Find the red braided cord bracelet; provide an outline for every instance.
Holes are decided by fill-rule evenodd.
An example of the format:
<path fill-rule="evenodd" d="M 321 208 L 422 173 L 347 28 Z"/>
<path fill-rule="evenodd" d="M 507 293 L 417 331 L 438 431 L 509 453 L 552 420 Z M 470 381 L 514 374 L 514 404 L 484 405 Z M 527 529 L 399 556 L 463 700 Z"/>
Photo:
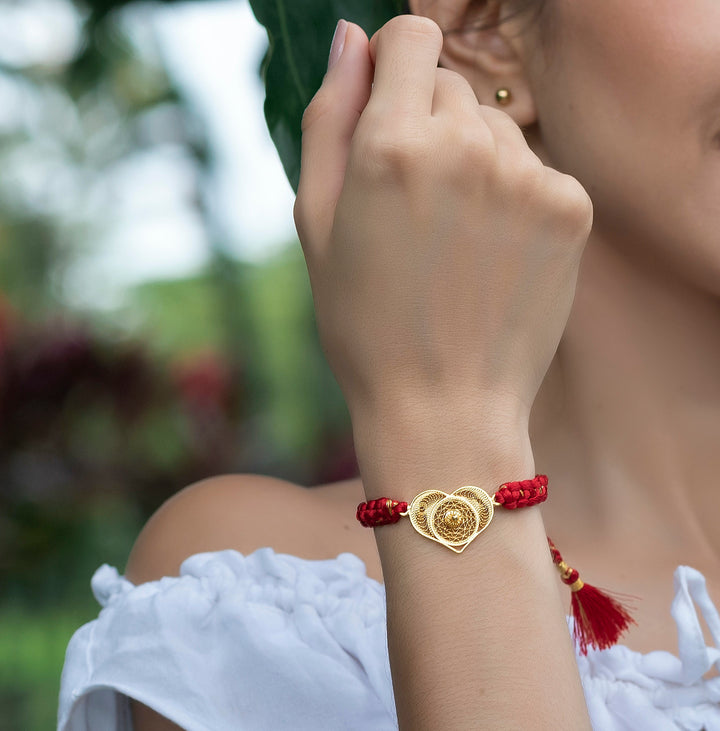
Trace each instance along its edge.
<path fill-rule="evenodd" d="M 537 475 L 535 479 L 504 483 L 494 495 L 494 505 L 509 509 L 532 506 L 544 502 L 547 498 L 547 490 L 548 478 L 544 475 Z M 358 521 L 365 527 L 373 527 L 397 523 L 408 512 L 408 503 L 394 500 L 389 498 L 381 498 L 362 503 L 358 506 L 356 516 Z"/>
<path fill-rule="evenodd" d="M 397 523 L 401 518 L 408 515 L 414 528 L 422 535 L 444 545 L 459 554 L 489 525 L 495 506 L 510 510 L 540 504 L 547 499 L 548 478 L 544 475 L 536 475 L 535 479 L 503 483 L 491 498 L 484 490 L 474 486 L 464 486 L 450 494 L 437 490 L 423 491 L 409 503 L 388 498 L 381 498 L 362 503 L 358 506 L 356 516 L 364 527 L 376 527 Z M 579 651 L 586 656 L 589 647 L 604 649 L 616 643 L 621 635 L 634 621 L 624 607 L 609 595 L 582 581 L 577 571 L 566 564 L 552 540 L 548 538 L 551 555 L 564 583 L 570 586 L 572 594 L 571 610 L 574 621 L 573 635 Z"/>

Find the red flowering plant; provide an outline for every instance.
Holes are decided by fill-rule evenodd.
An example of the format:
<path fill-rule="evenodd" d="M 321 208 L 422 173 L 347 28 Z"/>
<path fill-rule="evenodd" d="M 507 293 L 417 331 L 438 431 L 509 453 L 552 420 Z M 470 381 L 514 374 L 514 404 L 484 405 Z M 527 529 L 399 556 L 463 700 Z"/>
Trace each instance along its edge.
<path fill-rule="evenodd" d="M 6 588 L 16 587 L 25 592 L 29 580 L 41 588 L 64 574 L 63 562 L 75 563 L 82 550 L 84 523 L 104 505 L 125 510 L 139 523 L 181 486 L 214 473 L 243 468 L 234 462 L 235 426 L 241 414 L 228 369 L 220 355 L 204 353 L 199 359 L 188 359 L 178 366 L 166 365 L 139 342 L 97 335 L 88 325 L 58 321 L 32 326 L 13 315 L 5 300 L 0 300 L 0 575 Z"/>

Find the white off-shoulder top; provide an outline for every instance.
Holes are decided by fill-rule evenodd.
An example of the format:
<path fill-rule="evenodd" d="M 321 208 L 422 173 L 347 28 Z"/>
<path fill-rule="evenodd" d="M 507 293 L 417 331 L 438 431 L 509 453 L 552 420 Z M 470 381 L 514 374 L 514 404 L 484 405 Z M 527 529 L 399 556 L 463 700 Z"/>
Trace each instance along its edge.
<path fill-rule="evenodd" d="M 307 560 L 263 548 L 245 557 L 233 549 L 192 555 L 183 562 L 179 575 L 135 586 L 106 563 L 97 569 L 90 584 L 102 608 L 97 618 L 79 628 L 69 642 L 61 679 L 57 731 L 132 731 L 128 697 L 137 699 L 188 731 L 345 730 L 389 731 L 397 728 L 386 641 L 384 585 L 367 577 L 363 561 L 348 552 L 326 561 Z M 679 565 L 674 574 L 674 598 L 670 610 L 677 626 L 678 657 L 664 650 L 641 654 L 621 645 L 576 658 L 595 731 L 720 731 L 720 676 L 702 677 L 715 665 L 720 671 L 720 617 L 707 592 L 703 575 L 693 568 Z M 699 614 L 708 625 L 715 646 L 705 646 Z"/>

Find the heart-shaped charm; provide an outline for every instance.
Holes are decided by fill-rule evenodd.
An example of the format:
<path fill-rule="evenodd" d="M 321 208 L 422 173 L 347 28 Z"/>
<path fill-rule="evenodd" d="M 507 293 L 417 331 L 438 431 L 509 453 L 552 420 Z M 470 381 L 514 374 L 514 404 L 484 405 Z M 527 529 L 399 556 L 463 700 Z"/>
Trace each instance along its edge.
<path fill-rule="evenodd" d="M 457 553 L 461 553 L 489 524 L 493 516 L 493 501 L 489 494 L 480 488 L 473 486 L 464 486 L 450 494 L 435 490 L 428 490 L 416 496 L 408 508 L 408 514 L 414 528 L 422 535 L 440 543 Z"/>

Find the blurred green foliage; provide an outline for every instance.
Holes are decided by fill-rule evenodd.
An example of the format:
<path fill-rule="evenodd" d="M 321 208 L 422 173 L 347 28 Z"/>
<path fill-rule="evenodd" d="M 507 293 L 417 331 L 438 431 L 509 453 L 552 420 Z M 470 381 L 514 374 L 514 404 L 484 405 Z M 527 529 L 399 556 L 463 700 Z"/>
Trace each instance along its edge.
<path fill-rule="evenodd" d="M 315 326 L 310 287 L 300 246 L 295 240 L 262 264 L 236 262 L 227 269 L 232 272 L 243 301 L 238 311 L 241 370 L 239 381 L 244 389 L 245 418 L 242 438 L 238 443 L 242 461 L 256 471 L 267 471 L 306 484 L 343 477 L 342 471 L 334 475 L 331 448 L 332 435 L 347 436 L 351 427 L 342 395 L 322 353 Z M 125 318 L 134 322 L 146 342 L 151 342 L 159 357 L 170 359 L 180 357 L 183 353 L 222 348 L 223 334 L 220 326 L 222 301 L 213 298 L 213 274 L 206 272 L 191 278 L 142 284 L 134 289 Z"/>
<path fill-rule="evenodd" d="M 122 567 L 126 559 L 128 545 L 134 538 L 140 518 L 126 499 L 97 501 L 93 509 L 79 519 L 74 529 L 61 541 L 57 535 L 53 558 L 54 586 L 47 586 L 48 596 L 33 602 L 18 596 L 4 596 L 0 608 L 0 731 L 42 731 L 55 728 L 60 674 L 68 641 L 77 628 L 97 616 L 99 607 L 89 589 L 89 578 L 100 562 Z M 39 534 L 45 527 L 42 522 L 33 521 L 34 529 Z M 47 540 L 46 536 L 38 536 L 39 541 Z"/>
<path fill-rule="evenodd" d="M 35 611 L 22 607 L 3 606 L 0 625 L 0 720 L 0 731 L 37 731 L 53 729 L 56 725 L 58 682 L 67 643 L 75 629 L 93 618 L 98 612 L 94 604 L 89 605 L 85 611 L 46 606 Z"/>

